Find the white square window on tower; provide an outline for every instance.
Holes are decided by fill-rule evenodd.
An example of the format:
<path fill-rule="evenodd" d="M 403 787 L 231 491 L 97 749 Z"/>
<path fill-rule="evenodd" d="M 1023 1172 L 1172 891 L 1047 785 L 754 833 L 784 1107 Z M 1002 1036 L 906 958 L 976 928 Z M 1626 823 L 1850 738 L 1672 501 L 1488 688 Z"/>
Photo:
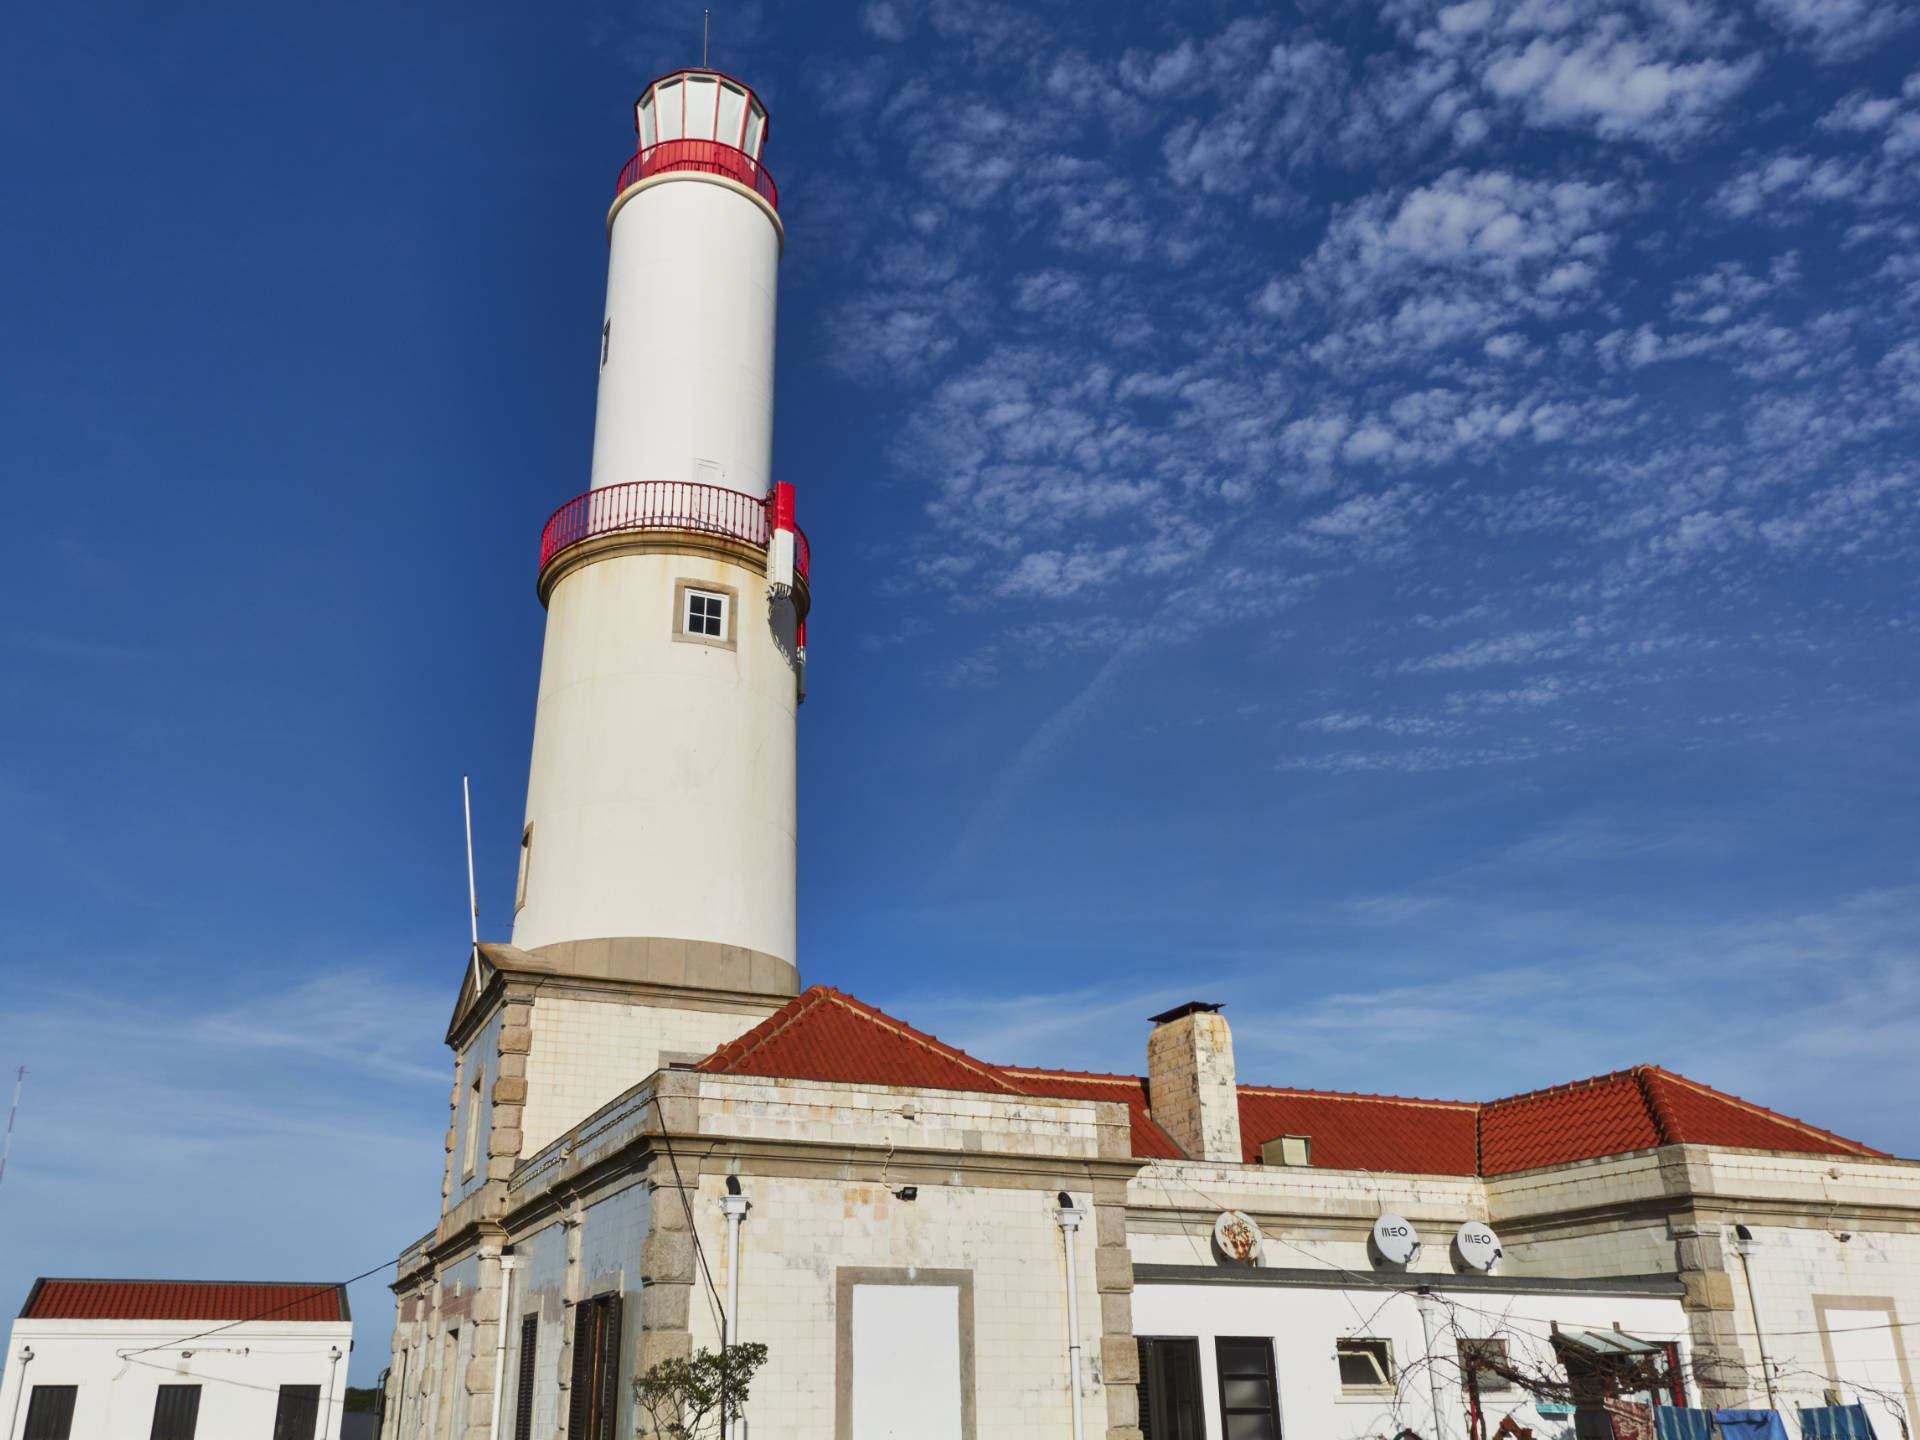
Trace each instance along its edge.
<path fill-rule="evenodd" d="M 689 588 L 685 592 L 686 612 L 684 626 L 685 634 L 721 639 L 726 635 L 725 610 L 727 599 L 723 594 Z"/>

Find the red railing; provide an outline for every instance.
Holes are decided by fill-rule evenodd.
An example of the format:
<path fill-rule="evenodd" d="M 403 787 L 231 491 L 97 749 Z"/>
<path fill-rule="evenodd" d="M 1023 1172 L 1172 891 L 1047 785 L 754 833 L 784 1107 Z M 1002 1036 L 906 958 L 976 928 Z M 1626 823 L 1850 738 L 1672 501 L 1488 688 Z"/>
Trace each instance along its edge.
<path fill-rule="evenodd" d="M 596 536 L 631 530 L 680 530 L 720 535 L 765 548 L 771 537 L 771 496 L 759 498 L 731 489 L 688 482 L 640 481 L 593 489 L 559 507 L 548 519 L 541 534 L 541 568 L 566 549 Z M 802 580 L 809 578 L 810 548 L 805 533 L 795 526 L 795 569 Z"/>
<path fill-rule="evenodd" d="M 741 150 L 723 142 L 704 139 L 665 140 L 638 152 L 625 163 L 617 180 L 616 197 L 629 187 L 653 175 L 675 171 L 691 171 L 721 175 L 741 183 L 758 194 L 777 210 L 778 200 L 775 182 L 764 166 Z"/>

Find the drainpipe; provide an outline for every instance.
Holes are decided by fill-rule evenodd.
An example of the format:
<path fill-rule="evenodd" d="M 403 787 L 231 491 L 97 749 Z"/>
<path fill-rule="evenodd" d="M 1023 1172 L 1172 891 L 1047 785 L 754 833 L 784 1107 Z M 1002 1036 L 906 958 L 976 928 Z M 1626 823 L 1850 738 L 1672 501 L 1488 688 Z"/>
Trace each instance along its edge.
<path fill-rule="evenodd" d="M 1422 1325 L 1425 1357 L 1429 1378 L 1430 1403 L 1432 1410 L 1432 1426 L 1436 1440 L 1445 1440 L 1447 1429 L 1444 1418 L 1440 1369 L 1434 1351 L 1432 1306 L 1434 1299 L 1431 1287 L 1421 1284 L 1414 1294 Z"/>
<path fill-rule="evenodd" d="M 498 1440 L 500 1425 L 504 1375 L 504 1360 L 511 1308 L 512 1273 L 517 1262 L 511 1245 L 503 1247 L 498 1261 L 501 1274 L 501 1295 L 499 1317 L 496 1323 L 496 1358 L 493 1381 L 492 1410 L 489 1426 L 489 1440 Z"/>
<path fill-rule="evenodd" d="M 738 1320 L 741 1243 L 741 1223 L 749 1208 L 749 1202 L 740 1191 L 738 1177 L 729 1175 L 727 1179 L 727 1194 L 723 1197 L 722 1206 L 727 1226 L 728 1297 L 724 1321 L 723 1350 L 736 1344 Z M 734 1422 L 727 1412 L 726 1399 L 723 1395 L 722 1424 L 722 1440 L 734 1440 Z"/>
<path fill-rule="evenodd" d="M 27 1367 L 35 1356 L 31 1346 L 23 1345 L 19 1354 L 20 1366 L 13 1409 L 7 1433 L 8 1440 L 12 1440 L 17 1431 L 20 1402 L 27 1385 Z"/>
<path fill-rule="evenodd" d="M 1083 1398 L 1081 1392 L 1081 1338 L 1080 1334 L 1075 1244 L 1076 1233 L 1085 1213 L 1074 1207 L 1067 1192 L 1063 1191 L 1057 1196 L 1060 1207 L 1055 1218 L 1062 1233 L 1065 1251 L 1069 1350 L 1069 1384 L 1072 1406 L 1072 1440 L 1084 1440 Z"/>
<path fill-rule="evenodd" d="M 1750 1270 L 1749 1257 L 1755 1247 L 1751 1231 L 1744 1224 L 1735 1224 L 1735 1249 L 1740 1259 L 1754 1325 L 1768 1400 L 1769 1409 L 1777 1410 L 1772 1363 L 1769 1356 L 1762 1317 Z"/>
<path fill-rule="evenodd" d="M 336 1344 L 329 1349 L 330 1368 L 325 1409 L 321 1418 L 320 1430 L 321 1440 L 326 1440 L 332 1428 L 332 1404 L 337 1366 L 343 1357 L 343 1353 Z"/>

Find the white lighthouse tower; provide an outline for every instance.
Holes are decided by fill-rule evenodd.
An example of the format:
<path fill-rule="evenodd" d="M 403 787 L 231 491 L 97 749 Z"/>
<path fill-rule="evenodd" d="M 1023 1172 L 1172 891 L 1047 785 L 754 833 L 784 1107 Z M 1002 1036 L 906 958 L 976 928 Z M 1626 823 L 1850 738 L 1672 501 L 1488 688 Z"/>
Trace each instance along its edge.
<path fill-rule="evenodd" d="M 566 945 L 677 941 L 740 957 L 744 973 L 697 964 L 686 982 L 784 994 L 795 992 L 795 714 L 802 683 L 799 632 L 806 606 L 804 553 L 794 558 L 789 492 L 772 482 L 771 451 L 777 270 L 784 238 L 774 185 L 758 161 L 768 128 L 765 110 L 748 87 L 712 71 L 679 71 L 648 85 L 635 106 L 639 143 L 607 218 L 610 253 L 591 490 L 559 509 L 543 534 L 539 590 L 548 612 L 513 935 L 515 947 L 538 954 Z"/>
<path fill-rule="evenodd" d="M 796 711 L 804 692 L 808 549 L 793 520 L 793 489 L 773 479 L 771 453 L 777 269 L 785 240 L 775 185 L 761 162 L 769 118 L 751 88 L 716 71 L 679 70 L 647 85 L 636 103 L 637 150 L 620 174 L 606 222 L 610 251 L 590 489 L 554 511 L 542 534 L 537 593 L 548 611 L 510 945 L 481 945 L 447 1037 L 461 1058 L 453 1132 L 468 1137 L 448 1162 L 449 1211 L 569 1125 L 662 1065 L 700 1057 L 748 1028 L 800 989 L 796 964 Z"/>

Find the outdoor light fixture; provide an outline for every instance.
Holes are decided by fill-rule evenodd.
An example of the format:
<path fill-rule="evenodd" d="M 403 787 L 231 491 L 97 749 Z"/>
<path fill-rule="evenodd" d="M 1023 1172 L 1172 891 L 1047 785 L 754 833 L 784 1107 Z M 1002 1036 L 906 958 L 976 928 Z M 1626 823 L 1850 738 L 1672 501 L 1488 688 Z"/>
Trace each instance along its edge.
<path fill-rule="evenodd" d="M 742 1193 L 738 1176 L 730 1174 L 726 1178 L 726 1190 L 728 1195 L 737 1196 Z"/>
<path fill-rule="evenodd" d="M 909 1185 L 901 1187 L 896 1193 L 898 1199 L 907 1202 L 917 1201 L 917 1186 Z"/>

